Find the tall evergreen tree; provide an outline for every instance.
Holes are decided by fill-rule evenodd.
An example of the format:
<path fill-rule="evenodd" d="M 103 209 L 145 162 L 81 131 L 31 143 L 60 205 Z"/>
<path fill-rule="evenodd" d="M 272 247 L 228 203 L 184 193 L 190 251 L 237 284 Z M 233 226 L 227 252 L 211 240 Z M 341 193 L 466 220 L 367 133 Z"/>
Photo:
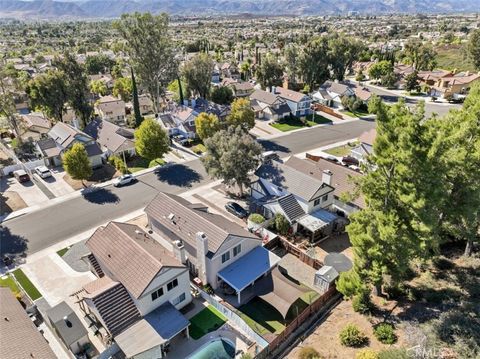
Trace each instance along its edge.
<path fill-rule="evenodd" d="M 132 89 L 132 95 L 134 114 L 136 127 L 139 127 L 143 120 L 143 117 L 140 112 L 140 108 L 139 104 L 138 93 L 135 77 L 134 75 L 133 68 L 131 68 Z"/>

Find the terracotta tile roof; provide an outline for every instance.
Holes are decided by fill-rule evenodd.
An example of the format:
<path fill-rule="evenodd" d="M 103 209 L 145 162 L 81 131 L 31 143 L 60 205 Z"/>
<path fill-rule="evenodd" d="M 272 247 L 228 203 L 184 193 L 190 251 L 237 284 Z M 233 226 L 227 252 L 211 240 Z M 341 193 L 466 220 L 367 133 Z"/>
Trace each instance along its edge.
<path fill-rule="evenodd" d="M 138 298 L 142 295 L 144 291 L 163 267 L 183 267 L 183 265 L 166 249 L 158 242 L 149 236 L 137 226 L 129 224 L 116 222 L 111 222 L 105 227 L 101 227 L 87 240 L 86 245 L 99 262 L 104 265 L 116 280 L 123 284 L 132 295 Z"/>
<path fill-rule="evenodd" d="M 45 339 L 35 326 L 19 302 L 7 287 L 0 287 L 0 358 L 20 358 L 51 359 L 56 357 Z"/>
<path fill-rule="evenodd" d="M 145 210 L 148 216 L 159 222 L 164 228 L 162 234 L 168 239 L 178 237 L 192 247 L 196 249 L 196 233 L 201 232 L 206 233 L 208 240 L 208 249 L 214 254 L 218 249 L 230 235 L 258 239 L 257 237 L 240 226 L 220 215 L 207 212 L 204 206 L 193 204 L 186 200 L 176 195 L 160 192 L 148 205 Z"/>
<path fill-rule="evenodd" d="M 355 188 L 354 183 L 349 179 L 363 175 L 346 167 L 320 158 L 317 162 L 309 159 L 303 159 L 293 156 L 285 163 L 285 165 L 309 175 L 309 176 L 321 181 L 324 169 L 332 172 L 331 186 L 335 188 L 334 194 L 338 197 L 346 192 L 353 192 Z M 360 196 L 352 202 L 356 205 L 362 208 L 366 205 L 363 196 Z"/>

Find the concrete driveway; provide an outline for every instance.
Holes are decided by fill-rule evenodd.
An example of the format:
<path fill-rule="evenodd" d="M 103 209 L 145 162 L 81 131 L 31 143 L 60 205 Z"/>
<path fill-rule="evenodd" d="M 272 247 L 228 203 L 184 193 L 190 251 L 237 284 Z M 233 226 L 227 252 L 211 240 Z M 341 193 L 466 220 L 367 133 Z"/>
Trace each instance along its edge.
<path fill-rule="evenodd" d="M 2 177 L 0 181 L 0 192 L 16 192 L 23 200 L 27 206 L 33 206 L 38 204 L 43 203 L 48 200 L 48 197 L 35 185 L 33 181 L 23 182 L 25 183 L 19 183 L 15 178 L 6 176 L 8 177 Z"/>
<path fill-rule="evenodd" d="M 38 183 L 40 182 L 39 186 L 43 185 L 46 190 L 51 193 L 54 197 L 59 197 L 71 193 L 75 191 L 63 178 L 65 174 L 65 172 L 62 167 L 58 167 L 51 169 L 52 175 L 53 176 L 43 179 L 36 174 L 34 175 Z"/>

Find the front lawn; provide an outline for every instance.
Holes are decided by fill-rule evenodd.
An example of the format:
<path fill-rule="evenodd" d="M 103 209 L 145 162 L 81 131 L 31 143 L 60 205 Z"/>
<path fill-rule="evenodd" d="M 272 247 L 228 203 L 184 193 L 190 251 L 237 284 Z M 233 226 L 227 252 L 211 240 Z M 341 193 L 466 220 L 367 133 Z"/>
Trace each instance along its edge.
<path fill-rule="evenodd" d="M 284 319 L 280 313 L 272 306 L 263 300 L 257 297 L 240 307 L 238 313 L 245 322 L 256 332 L 262 336 L 268 334 L 280 334 L 285 328 Z"/>
<path fill-rule="evenodd" d="M 329 149 L 323 151 L 333 156 L 340 157 L 347 156 L 349 155 L 351 150 L 358 145 L 358 142 L 353 142 L 347 144 Z"/>
<path fill-rule="evenodd" d="M 42 297 L 41 293 L 38 290 L 28 278 L 25 274 L 21 269 L 18 269 L 13 272 L 13 274 L 18 282 L 27 294 L 31 299 L 33 301 Z"/>
<path fill-rule="evenodd" d="M 66 247 L 56 252 L 60 257 L 63 257 L 65 254 L 70 248 L 71 247 Z"/>
<path fill-rule="evenodd" d="M 16 295 L 21 292 L 17 285 L 14 279 L 11 275 L 7 275 L 4 277 L 0 278 L 0 287 L 9 287 L 13 294 Z"/>
<path fill-rule="evenodd" d="M 310 126 L 314 126 L 318 124 L 328 124 L 332 123 L 332 121 L 323 116 L 319 115 L 315 113 L 316 114 L 306 116 L 307 122 Z"/>
<path fill-rule="evenodd" d="M 196 340 L 208 333 L 216 330 L 225 323 L 227 322 L 227 318 L 224 317 L 217 309 L 210 305 L 204 309 L 191 318 L 190 321 L 191 324 L 189 328 L 189 332 L 191 337 Z"/>
<path fill-rule="evenodd" d="M 143 158 L 139 156 L 136 156 L 127 161 L 128 169 L 131 173 L 137 172 L 145 169 L 154 167 L 160 165 L 164 165 L 165 163 L 164 159 L 159 158 L 151 161 L 147 159 Z"/>
<path fill-rule="evenodd" d="M 365 117 L 371 115 L 367 112 L 363 111 L 357 111 L 353 112 L 346 110 L 341 110 L 341 113 L 346 114 L 347 116 L 360 118 L 361 117 Z"/>
<path fill-rule="evenodd" d="M 278 121 L 269 125 L 283 132 L 287 132 L 305 127 L 311 127 L 320 124 L 325 124 L 333 122 L 322 116 L 317 114 L 316 114 L 306 116 L 305 122 L 298 118 L 293 116 L 287 117 Z"/>

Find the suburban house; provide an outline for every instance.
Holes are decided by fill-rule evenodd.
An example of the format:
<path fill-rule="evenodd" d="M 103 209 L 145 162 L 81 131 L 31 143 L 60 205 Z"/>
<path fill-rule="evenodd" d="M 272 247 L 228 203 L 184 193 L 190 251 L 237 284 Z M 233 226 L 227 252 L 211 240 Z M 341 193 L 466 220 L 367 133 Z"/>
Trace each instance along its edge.
<path fill-rule="evenodd" d="M 1 317 L 0 326 L 0 358 L 24 358 L 47 359 L 56 358 L 56 356 L 49 346 L 47 341 L 39 331 L 20 303 L 8 287 L 0 287 L 0 313 Z"/>
<path fill-rule="evenodd" d="M 369 155 L 373 153 L 373 146 L 376 136 L 376 129 L 372 129 L 363 133 L 358 139 L 360 143 L 350 151 L 350 155 L 355 158 L 361 162 L 364 162 Z"/>
<path fill-rule="evenodd" d="M 330 107 L 338 108 L 342 106 L 341 99 L 345 96 L 350 97 L 355 95 L 355 91 L 352 87 L 347 84 L 330 81 L 326 81 L 312 96 L 313 100 Z"/>
<path fill-rule="evenodd" d="M 293 233 L 301 232 L 314 241 L 324 237 L 337 230 L 337 216 L 329 211 L 334 202 L 334 194 L 335 189 L 332 185 L 332 173 L 327 170 L 320 173 L 320 178 L 305 170 L 296 166 L 297 162 L 302 160 L 292 156 L 288 161 L 284 163 L 277 161 L 267 161 L 256 170 L 254 179 L 251 185 L 251 212 L 261 213 L 265 218 L 269 219 L 280 213 L 289 221 Z"/>
<path fill-rule="evenodd" d="M 444 77 L 451 76 L 452 72 L 451 71 L 443 70 L 434 70 L 432 71 L 419 71 L 417 75 L 418 79 L 422 85 L 423 84 L 424 84 L 428 86 L 434 86 L 440 79 Z"/>
<path fill-rule="evenodd" d="M 95 139 L 97 143 L 101 146 L 102 150 L 106 155 L 107 157 L 111 155 L 117 155 L 121 156 L 124 152 L 130 155 L 135 155 L 134 130 L 122 127 L 121 127 L 111 122 L 96 118 L 87 125 L 84 130 L 85 133 Z"/>
<path fill-rule="evenodd" d="M 178 335 L 188 337 L 188 320 L 178 311 L 192 301 L 188 268 L 182 262 L 182 258 L 177 258 L 159 242 L 135 225 L 110 221 L 106 226 L 98 228 L 85 244 L 90 251 L 85 257 L 98 279 L 85 285 L 81 290 L 73 294 L 77 297 L 82 311 L 106 343 L 115 341 L 127 358 L 162 358 L 169 341 Z"/>
<path fill-rule="evenodd" d="M 480 73 L 476 74 L 473 74 L 467 71 L 455 74 L 456 75 L 446 76 L 438 79 L 437 83 L 432 87 L 431 96 L 443 97 L 452 96 L 456 99 L 459 98 L 464 98 L 468 93 L 471 87 L 475 83 L 480 82 Z"/>
<path fill-rule="evenodd" d="M 47 314 L 50 325 L 67 349 L 76 355 L 84 353 L 90 346 L 87 329 L 83 325 L 78 317 L 70 306 L 64 301 L 63 301 L 47 311 Z"/>
<path fill-rule="evenodd" d="M 240 80 L 241 76 L 237 66 L 235 64 L 231 64 L 231 63 L 226 62 L 218 65 L 219 70 L 222 78 L 232 78 L 236 80 Z"/>
<path fill-rule="evenodd" d="M 276 95 L 285 100 L 290 109 L 290 112 L 295 116 L 301 118 L 313 113 L 310 107 L 311 107 L 312 100 L 311 97 L 305 94 L 282 87 L 277 87 L 275 85 L 272 89 L 272 94 Z"/>
<path fill-rule="evenodd" d="M 45 161 L 47 166 L 60 166 L 62 163 L 62 155 L 76 143 L 80 143 L 84 146 L 90 161 L 93 168 L 98 167 L 102 165 L 102 155 L 103 153 L 99 145 L 94 138 L 70 125 L 58 121 L 47 133 L 47 138 L 44 138 L 36 142 L 36 150 Z"/>
<path fill-rule="evenodd" d="M 153 103 L 149 96 L 145 94 L 143 94 L 138 96 L 140 111 L 141 115 L 146 115 L 154 112 Z"/>
<path fill-rule="evenodd" d="M 89 75 L 89 82 L 96 81 L 100 81 L 104 83 L 106 85 L 107 89 L 112 89 L 114 85 L 114 80 L 112 76 L 108 74 L 96 74 L 94 75 Z"/>
<path fill-rule="evenodd" d="M 197 277 L 203 285 L 208 284 L 215 290 L 221 288 L 226 284 L 233 288 L 237 295 L 238 303 L 242 303 L 242 293 L 258 279 L 270 271 L 276 265 L 276 257 L 262 246 L 262 242 L 258 237 L 220 215 L 209 212 L 204 204 L 192 203 L 176 195 L 161 192 L 148 204 L 145 210 L 150 228 L 156 234 L 173 245 L 174 251 L 184 251 L 185 262 L 193 276 Z M 239 263 L 241 263 L 241 270 L 237 269 Z"/>
<path fill-rule="evenodd" d="M 255 113 L 255 118 L 263 120 L 272 120 L 277 121 L 286 117 L 290 116 L 291 110 L 285 99 L 273 93 L 257 89 L 250 96 L 251 107 Z"/>
<path fill-rule="evenodd" d="M 250 82 L 246 82 L 229 78 L 227 78 L 222 81 L 221 85 L 224 86 L 229 87 L 232 91 L 233 95 L 237 98 L 242 97 L 246 97 L 250 96 L 253 92 L 254 91 L 254 87 Z"/>
<path fill-rule="evenodd" d="M 95 109 L 100 118 L 118 124 L 124 124 L 126 120 L 125 102 L 112 96 L 102 96 L 95 104 Z"/>
<path fill-rule="evenodd" d="M 28 113 L 20 116 L 20 135 L 24 141 L 25 140 L 37 141 L 49 131 L 52 126 L 50 120 L 40 113 Z"/>

